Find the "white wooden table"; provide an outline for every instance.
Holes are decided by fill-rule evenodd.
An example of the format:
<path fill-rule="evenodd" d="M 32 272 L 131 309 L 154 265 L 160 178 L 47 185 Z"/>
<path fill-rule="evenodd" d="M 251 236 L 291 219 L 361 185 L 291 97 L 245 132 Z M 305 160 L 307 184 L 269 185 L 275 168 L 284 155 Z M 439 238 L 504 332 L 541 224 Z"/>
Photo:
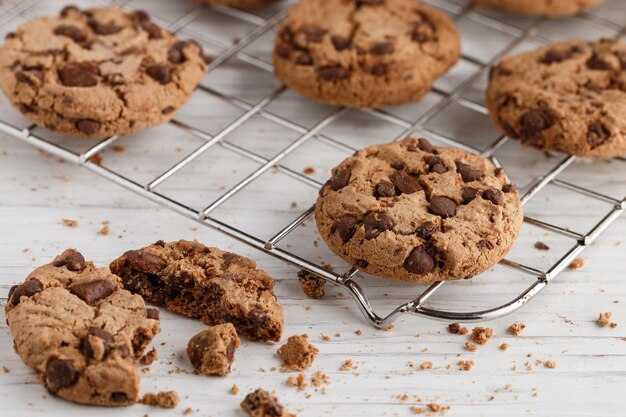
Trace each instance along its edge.
<path fill-rule="evenodd" d="M 623 398 L 626 388 L 626 218 L 621 218 L 582 255 L 586 263 L 581 270 L 564 272 L 535 299 L 511 316 L 484 324 L 494 329 L 495 337 L 475 352 L 465 350 L 466 336 L 450 335 L 445 324 L 418 317 L 402 317 L 390 331 L 374 330 L 365 323 L 352 300 L 331 286 L 323 300 L 309 300 L 301 293 L 293 267 L 147 201 L 82 168 L 61 161 L 12 138 L 0 137 L 0 299 L 3 306 L 10 286 L 23 280 L 34 267 L 46 263 L 67 247 L 75 247 L 95 263 L 103 266 L 129 249 L 145 246 L 157 240 L 194 239 L 251 257 L 278 280 L 276 293 L 285 311 L 285 336 L 307 333 L 320 352 L 308 376 L 320 369 L 331 379 L 325 393 L 311 387 L 301 392 L 285 384 L 288 374 L 270 370 L 280 365 L 274 354 L 278 345 L 244 342 L 237 354 L 232 374 L 221 379 L 170 372 L 178 368 L 190 370 L 184 351 L 188 338 L 204 327 L 201 323 L 162 311 L 162 332 L 154 342 L 160 357 L 142 377 L 141 392 L 176 389 L 182 400 L 177 410 L 160 410 L 139 405 L 117 410 L 78 406 L 50 396 L 12 350 L 12 340 L 3 318 L 0 322 L 0 365 L 9 371 L 0 373 L 0 400 L 3 416 L 158 416 L 179 416 L 189 406 L 197 416 L 243 416 L 238 405 L 246 393 L 260 386 L 275 391 L 287 408 L 301 416 L 412 416 L 411 405 L 422 409 L 431 402 L 450 407 L 449 416 L 624 416 Z M 315 200 L 315 189 L 298 186 L 280 173 L 271 171 L 259 179 L 259 186 L 231 200 L 216 216 L 262 236 L 289 222 Z M 144 184 L 203 142 L 169 125 L 118 141 L 124 152 L 107 151 L 102 155 L 103 166 L 120 171 Z M 163 192 L 200 209 L 259 165 L 240 160 L 218 147 L 163 184 Z M 444 287 L 431 302 L 441 308 L 473 310 L 506 302 L 532 282 L 527 278 L 498 266 L 486 275 Z M 559 189 L 546 189 L 525 207 L 526 215 L 586 232 L 607 206 Z M 575 34 L 592 37 L 613 36 L 611 23 L 626 22 L 626 7 L 621 0 L 609 1 L 590 18 L 543 23 L 535 37 L 517 49 Z M 489 19 L 496 18 L 522 30 L 535 22 L 479 9 L 457 21 L 463 35 L 465 53 L 480 62 L 488 61 L 507 35 L 489 36 Z M 323 132 L 355 148 L 392 139 L 403 130 L 360 111 L 348 111 Z M 234 62 L 207 79 L 208 85 L 253 104 L 278 85 L 268 73 Z M 426 124 L 433 132 L 458 137 L 480 148 L 497 136 L 484 115 L 453 105 Z M 576 162 L 563 173 L 563 178 L 621 199 L 626 193 L 626 164 L 621 161 Z M 510 258 L 545 269 L 558 259 L 572 242 L 526 224 Z M 241 127 L 226 138 L 268 158 L 300 136 L 261 118 Z M 548 158 L 508 141 L 496 154 L 512 178 L 523 187 L 554 165 L 559 158 Z M 196 95 L 180 114 L 180 119 L 215 134 L 243 112 L 204 95 Z M 313 179 L 324 181 L 331 167 L 348 154 L 315 139 L 283 161 L 294 170 L 314 166 Z M 307 102 L 288 90 L 269 106 L 271 110 L 309 128 L 333 109 Z M 361 279 L 374 305 L 385 312 L 423 290 L 368 277 Z M 286 244 L 305 258 L 345 268 L 322 244 L 315 246 L 316 233 L 310 220 Z M 197 34 L 212 24 L 225 45 L 246 31 L 205 8 L 185 25 L 186 34 Z M 162 24 L 172 24 L 197 6 L 162 0 L 134 0 L 128 6 L 148 8 Z M 474 62 L 463 60 L 437 86 L 447 93 L 477 69 Z M 430 94 L 422 103 L 389 110 L 412 123 L 441 96 Z M 267 61 L 272 38 L 270 33 L 246 49 Z M 600 311 L 613 311 L 617 329 L 599 328 L 595 320 Z M 463 92 L 462 97 L 481 102 L 483 78 Z M 514 320 L 527 324 L 520 338 L 509 335 L 505 330 Z M 465 1 L 431 1 L 457 14 Z M 1 102 L 2 118 L 28 125 Z M 63 2 L 41 1 L 38 10 L 56 11 Z M 474 360 L 474 368 L 467 372 L 458 370 L 458 360 Z M 57 139 L 72 148 L 85 148 L 85 141 Z M 340 366 L 350 357 L 358 369 L 342 373 Z M 538 239 L 550 245 L 551 251 L 540 252 L 532 247 Z M 2 26 L 2 33 L 26 17 L 19 14 Z M 0 13 L 20 4 L 18 0 L 0 4 Z M 104 220 L 111 223 L 108 236 L 98 234 Z M 62 218 L 78 220 L 76 229 L 63 225 Z M 419 370 L 420 363 L 432 361 L 433 370 Z M 554 360 L 554 370 L 536 363 Z M 234 396 L 228 392 L 235 383 L 241 392 Z M 511 344 L 506 352 L 498 348 L 502 342 Z"/>

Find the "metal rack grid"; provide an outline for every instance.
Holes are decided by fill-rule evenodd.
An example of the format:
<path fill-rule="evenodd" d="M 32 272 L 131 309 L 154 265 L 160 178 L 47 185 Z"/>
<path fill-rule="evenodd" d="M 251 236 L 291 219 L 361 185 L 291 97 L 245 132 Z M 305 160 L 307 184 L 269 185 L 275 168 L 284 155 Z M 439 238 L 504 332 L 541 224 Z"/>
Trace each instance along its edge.
<path fill-rule="evenodd" d="M 357 149 L 341 141 L 323 134 L 322 130 L 338 119 L 347 109 L 337 108 L 309 129 L 269 110 L 267 106 L 287 91 L 285 86 L 279 86 L 253 105 L 207 86 L 200 86 L 196 94 L 207 94 L 238 107 L 244 113 L 214 135 L 176 119 L 171 124 L 203 140 L 202 144 L 175 164 L 144 185 L 114 170 L 101 166 L 92 160 L 95 155 L 112 146 L 120 138 L 116 136 L 105 139 L 83 151 L 77 152 L 36 134 L 34 124 L 24 129 L 0 119 L 0 131 L 59 157 L 77 164 L 119 185 L 163 206 L 327 280 L 349 291 L 369 323 L 378 328 L 385 328 L 402 314 L 414 314 L 431 318 L 459 321 L 479 321 L 497 318 L 515 311 L 539 293 L 544 288 L 611 225 L 626 210 L 626 198 L 618 199 L 557 178 L 577 158 L 565 155 L 547 172 L 535 178 L 522 194 L 522 204 L 526 204 L 549 184 L 610 205 L 610 209 L 585 233 L 579 233 L 554 224 L 526 216 L 524 222 L 571 239 L 574 243 L 554 264 L 544 270 L 506 259 L 502 260 L 501 264 L 535 278 L 532 284 L 509 302 L 484 310 L 459 312 L 429 308 L 424 303 L 446 283 L 437 281 L 415 298 L 401 304 L 385 316 L 378 315 L 372 307 L 365 292 L 355 280 L 359 271 L 354 267 L 343 273 L 336 273 L 277 245 L 313 214 L 314 208 L 310 207 L 285 226 L 268 237 L 256 236 L 212 216 L 213 211 L 237 194 L 241 193 L 264 173 L 274 168 L 310 187 L 319 188 L 322 183 L 282 164 L 282 160 L 312 138 L 351 153 Z M 478 67 L 478 71 L 458 84 L 449 92 L 435 87 L 433 91 L 443 97 L 438 103 L 431 107 L 414 122 L 409 122 L 384 110 L 363 109 L 357 110 L 403 129 L 394 141 L 418 133 L 447 145 L 456 146 L 492 159 L 498 165 L 493 154 L 510 139 L 502 135 L 481 150 L 457 138 L 449 137 L 428 129 L 424 125 L 452 102 L 486 115 L 487 109 L 481 104 L 462 96 L 463 92 L 482 77 L 493 63 L 531 37 L 542 37 L 538 32 L 545 20 L 539 18 L 523 30 L 513 28 L 488 15 L 474 14 L 473 18 L 488 26 L 511 35 L 513 39 L 487 63 L 463 54 L 461 59 Z M 158 191 L 157 187 L 216 145 L 260 164 L 258 168 L 201 210 L 194 209 Z M 243 21 L 255 27 L 231 46 L 204 38 L 203 42 L 221 51 L 209 65 L 209 73 L 233 58 L 265 71 L 272 71 L 272 65 L 244 51 L 245 48 L 273 29 L 285 14 L 287 7 L 266 18 L 241 10 L 216 5 L 215 10 L 225 16 Z M 273 157 L 268 158 L 226 139 L 227 135 L 257 116 L 270 120 L 296 133 L 300 137 Z M 0 14 L 0 27 L 21 13 L 36 14 L 39 0 L 32 0 L 7 5 L 4 14 Z M 179 31 L 195 19 L 202 9 L 199 5 L 168 26 L 174 32 Z M 614 28 L 616 39 L 626 33 L 626 26 L 622 27 L 592 15 L 582 14 L 580 18 L 589 19 Z M 475 10 L 472 4 L 441 3 L 445 7 L 458 6 L 458 12 L 452 18 L 457 21 Z M 108 1 L 108 3 L 125 6 L 132 1 Z M 442 6 L 431 0 L 431 4 Z"/>

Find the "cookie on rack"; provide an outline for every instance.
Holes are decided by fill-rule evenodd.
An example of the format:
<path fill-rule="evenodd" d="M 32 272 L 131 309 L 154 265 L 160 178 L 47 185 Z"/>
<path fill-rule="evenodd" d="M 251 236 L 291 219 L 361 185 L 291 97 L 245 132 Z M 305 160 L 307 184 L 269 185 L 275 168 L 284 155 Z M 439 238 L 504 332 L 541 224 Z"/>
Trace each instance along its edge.
<path fill-rule="evenodd" d="M 139 381 L 135 360 L 140 357 L 145 348 L 160 330 L 158 309 L 146 309 L 142 298 L 123 289 L 120 279 L 111 273 L 108 268 L 96 268 L 74 249 L 67 249 L 50 264 L 35 269 L 24 282 L 11 288 L 5 308 L 7 322 L 14 339 L 14 347 L 24 362 L 36 372 L 39 379 L 50 392 L 65 399 L 84 404 L 111 406 L 123 406 L 135 403 L 138 397 Z"/>
<path fill-rule="evenodd" d="M 488 159 L 453 148 L 432 146 L 426 139 L 407 138 L 401 141 L 368 147 L 357 152 L 333 169 L 332 177 L 322 188 L 315 207 L 315 217 L 320 234 L 332 250 L 349 263 L 364 271 L 393 280 L 420 283 L 469 278 L 486 270 L 502 259 L 516 241 L 523 219 L 520 198 L 516 187 L 506 182 L 504 171 L 496 168 Z"/>
<path fill-rule="evenodd" d="M 192 0 L 192 1 L 205 4 L 212 5 L 216 4 L 240 8 L 256 8 L 266 6 L 273 3 L 276 3 L 280 0 Z"/>
<path fill-rule="evenodd" d="M 602 0 L 473 0 L 474 4 L 488 6 L 500 9 L 507 12 L 525 15 L 535 15 L 553 17 L 571 15 L 579 13 L 599 4 Z"/>
<path fill-rule="evenodd" d="M 458 59 L 460 52 L 460 41 L 455 27 L 446 14 L 433 7 L 411 0 L 304 0 L 292 7 L 278 29 L 273 56 L 275 74 L 279 80 L 305 96 L 325 103 L 355 107 L 376 108 L 390 106 L 418 100 L 430 90 L 436 79 L 447 71 Z"/>
<path fill-rule="evenodd" d="M 237 333 L 255 341 L 279 341 L 282 335 L 283 323 L 283 312 L 273 292 L 275 281 L 265 272 L 257 268 L 255 262 L 247 258 L 196 242 L 182 241 L 167 243 L 161 241 L 142 249 L 129 251 L 111 263 L 110 267 L 113 272 L 122 278 L 125 288 L 134 293 L 140 294 L 149 302 L 185 316 L 199 319 L 209 325 L 231 323 L 236 328 Z"/>
<path fill-rule="evenodd" d="M 573 155 L 600 158 L 616 157 L 626 154 L 626 46 L 623 42 L 608 40 L 593 41 L 572 40 L 546 46 L 535 50 L 504 58 L 492 69 L 487 94 L 487 103 L 492 120 L 501 131 L 512 137 L 521 138 L 522 144 L 545 151 L 558 151 Z"/>
<path fill-rule="evenodd" d="M 139 11 L 129 13 L 119 8 L 99 8 L 83 10 L 70 6 L 63 9 L 59 16 L 38 17 L 22 25 L 8 37 L 0 49 L 0 86 L 13 105 L 35 124 L 67 135 L 98 139 L 114 135 L 125 135 L 163 123 L 171 119 L 176 111 L 185 103 L 204 76 L 207 68 L 201 48 L 194 41 L 181 41 L 171 33 L 151 22 L 147 13 Z"/>

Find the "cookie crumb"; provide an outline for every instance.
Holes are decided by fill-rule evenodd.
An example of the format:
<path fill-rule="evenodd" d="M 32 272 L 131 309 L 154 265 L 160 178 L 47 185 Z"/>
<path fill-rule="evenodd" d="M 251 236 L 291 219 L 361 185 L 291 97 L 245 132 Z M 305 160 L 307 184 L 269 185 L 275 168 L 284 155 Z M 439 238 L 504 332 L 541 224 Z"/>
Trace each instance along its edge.
<path fill-rule="evenodd" d="M 324 335 L 325 334 L 320 334 L 320 338 L 324 341 L 329 341 L 331 340 L 330 336 Z"/>
<path fill-rule="evenodd" d="M 472 331 L 471 335 L 471 339 L 475 342 L 481 345 L 486 343 L 493 335 L 493 329 L 489 328 L 481 327 L 475 327 Z"/>
<path fill-rule="evenodd" d="M 306 378 L 304 373 L 300 373 L 296 376 L 292 375 L 288 377 L 287 381 L 287 385 L 294 387 L 295 387 L 300 391 L 306 390 L 305 389 L 309 386 L 306 382 Z"/>
<path fill-rule="evenodd" d="M 464 345 L 467 350 L 471 352 L 475 352 L 477 350 L 477 346 L 469 341 L 464 344 L 466 345 Z"/>
<path fill-rule="evenodd" d="M 316 299 L 319 299 L 323 297 L 325 293 L 325 279 L 309 272 L 304 270 L 300 270 L 297 274 L 302 291 L 309 297 Z"/>
<path fill-rule="evenodd" d="M 394 329 L 394 325 L 388 325 L 385 330 L 388 332 L 392 331 Z"/>
<path fill-rule="evenodd" d="M 459 370 L 464 371 L 470 371 L 474 365 L 475 364 L 473 360 L 459 360 L 457 363 L 458 367 L 459 365 Z"/>
<path fill-rule="evenodd" d="M 7 374 L 10 373 L 10 369 L 5 366 L 3 366 L 2 369 L 3 373 Z"/>
<path fill-rule="evenodd" d="M 518 336 L 520 335 L 525 328 L 526 327 L 524 323 L 519 322 L 515 322 L 508 327 L 508 331 L 511 335 Z"/>
<path fill-rule="evenodd" d="M 296 201 L 292 201 L 290 205 L 291 208 L 297 208 L 297 203 Z"/>
<path fill-rule="evenodd" d="M 407 393 L 406 392 L 402 394 L 397 396 L 397 398 L 400 402 L 404 402 L 408 401 L 409 397 Z"/>
<path fill-rule="evenodd" d="M 426 361 L 420 364 L 420 369 L 423 370 L 431 370 L 433 367 L 433 365 L 431 361 Z"/>
<path fill-rule="evenodd" d="M 145 405 L 151 406 L 155 406 L 163 408 L 175 408 L 179 404 L 180 400 L 178 395 L 176 391 L 164 391 L 156 394 L 152 393 L 147 393 L 141 398 L 139 402 Z"/>
<path fill-rule="evenodd" d="M 315 173 L 315 169 L 312 167 L 308 166 L 303 169 L 303 173 L 309 175 L 313 174 Z"/>
<path fill-rule="evenodd" d="M 314 372 L 311 378 L 311 382 L 313 386 L 318 387 L 322 385 L 323 384 L 329 384 L 330 381 L 328 376 L 324 374 L 324 373 L 320 371 L 315 371 L 317 372 Z"/>
<path fill-rule="evenodd" d="M 448 406 L 444 406 L 434 403 L 429 403 L 427 405 L 430 411 L 434 413 L 438 413 L 441 415 L 443 415 L 449 411 L 450 407 Z"/>
<path fill-rule="evenodd" d="M 250 417 L 294 417 L 294 415 L 287 412 L 282 404 L 280 404 L 277 398 L 260 388 L 248 394 L 240 404 L 241 409 L 247 413 Z"/>
<path fill-rule="evenodd" d="M 78 225 L 78 221 L 70 219 L 64 218 L 63 217 L 62 222 L 66 227 L 72 228 L 76 228 Z"/>
<path fill-rule="evenodd" d="M 189 415 L 193 413 L 193 409 L 191 407 L 187 407 L 183 412 L 184 415 Z"/>
<path fill-rule="evenodd" d="M 449 333 L 454 334 L 458 334 L 463 335 L 467 334 L 468 330 L 467 327 L 462 326 L 458 323 L 453 323 L 449 325 L 448 324 L 448 329 Z"/>
<path fill-rule="evenodd" d="M 507 343 L 501 343 L 500 347 L 499 345 L 500 350 L 504 350 L 504 351 L 508 350 L 509 346 L 509 344 Z"/>
<path fill-rule="evenodd" d="M 97 153 L 95 154 L 89 158 L 89 161 L 99 166 L 101 166 L 102 162 L 102 158 L 101 153 Z"/>
<path fill-rule="evenodd" d="M 362 331 L 357 329 L 354 333 L 356 334 L 354 335 L 360 336 L 362 335 Z"/>
<path fill-rule="evenodd" d="M 537 241 L 534 245 L 535 248 L 539 250 L 546 251 L 550 250 L 550 247 L 544 243 L 540 241 Z"/>
<path fill-rule="evenodd" d="M 97 233 L 103 236 L 108 236 L 110 231 L 109 223 L 110 222 L 106 220 L 101 222 L 102 227 L 101 228 Z"/>
<path fill-rule="evenodd" d="M 352 359 L 346 359 L 340 368 L 340 371 L 348 371 L 353 370 L 358 368 L 358 365 L 354 364 L 353 365 Z"/>
<path fill-rule="evenodd" d="M 123 153 L 125 151 L 125 147 L 120 145 L 116 145 L 112 146 L 113 151 L 117 153 Z"/>
<path fill-rule="evenodd" d="M 235 353 L 240 345 L 240 341 L 235 328 L 231 323 L 224 323 L 218 325 L 209 327 L 195 335 L 189 340 L 186 350 L 187 355 L 194 369 L 198 372 L 204 375 L 213 375 L 224 376 L 230 372 L 232 363 L 234 362 Z"/>
<path fill-rule="evenodd" d="M 598 319 L 596 320 L 597 324 L 601 327 L 607 327 L 616 328 L 618 324 L 611 321 L 612 317 L 612 313 L 610 312 L 600 312 L 599 315 Z"/>
<path fill-rule="evenodd" d="M 556 367 L 556 363 L 553 361 L 549 360 L 544 363 L 545 367 L 552 369 L 554 369 Z"/>
<path fill-rule="evenodd" d="M 283 371 L 288 371 L 303 370 L 309 368 L 312 364 L 319 350 L 308 342 L 308 335 L 306 334 L 290 336 L 286 343 L 278 349 L 277 354 L 281 360 L 282 368 Z"/>
<path fill-rule="evenodd" d="M 424 413 L 424 409 L 420 407 L 414 406 L 410 406 L 409 409 L 413 414 L 420 414 Z"/>
<path fill-rule="evenodd" d="M 140 363 L 144 365 L 148 365 L 152 364 L 157 357 L 157 350 L 153 347 L 150 351 L 143 355 L 140 359 Z"/>
<path fill-rule="evenodd" d="M 584 259 L 580 258 L 576 258 L 569 264 L 568 268 L 574 270 L 576 270 L 582 268 L 584 265 Z"/>
<path fill-rule="evenodd" d="M 233 384 L 229 392 L 230 392 L 231 395 L 237 395 L 239 392 L 239 388 L 237 384 Z"/>

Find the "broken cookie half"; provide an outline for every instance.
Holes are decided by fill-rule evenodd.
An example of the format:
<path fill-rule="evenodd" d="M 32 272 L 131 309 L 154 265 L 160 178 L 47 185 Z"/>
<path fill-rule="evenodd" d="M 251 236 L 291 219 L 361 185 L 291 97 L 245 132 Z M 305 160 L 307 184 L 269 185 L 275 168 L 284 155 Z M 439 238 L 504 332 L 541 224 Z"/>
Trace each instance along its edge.
<path fill-rule="evenodd" d="M 157 310 L 146 308 L 143 298 L 123 289 L 120 279 L 111 273 L 108 268 L 97 268 L 74 249 L 68 249 L 51 263 L 35 269 L 24 282 L 11 288 L 5 308 L 7 322 L 14 339 L 16 351 L 25 363 L 37 373 L 39 379 L 50 392 L 58 396 L 78 403 L 108 406 L 124 406 L 137 402 L 139 381 L 135 362 L 160 329 Z"/>
<path fill-rule="evenodd" d="M 199 319 L 210 325 L 230 323 L 236 328 L 238 334 L 242 335 L 253 341 L 279 341 L 282 335 L 283 323 L 283 312 L 273 292 L 275 281 L 265 272 L 256 268 L 255 262 L 247 258 L 196 242 L 180 240 L 176 242 L 166 243 L 161 241 L 142 249 L 130 251 L 111 263 L 110 267 L 112 272 L 121 277 L 125 288 L 134 293 L 140 294 L 149 302 L 185 316 Z"/>

